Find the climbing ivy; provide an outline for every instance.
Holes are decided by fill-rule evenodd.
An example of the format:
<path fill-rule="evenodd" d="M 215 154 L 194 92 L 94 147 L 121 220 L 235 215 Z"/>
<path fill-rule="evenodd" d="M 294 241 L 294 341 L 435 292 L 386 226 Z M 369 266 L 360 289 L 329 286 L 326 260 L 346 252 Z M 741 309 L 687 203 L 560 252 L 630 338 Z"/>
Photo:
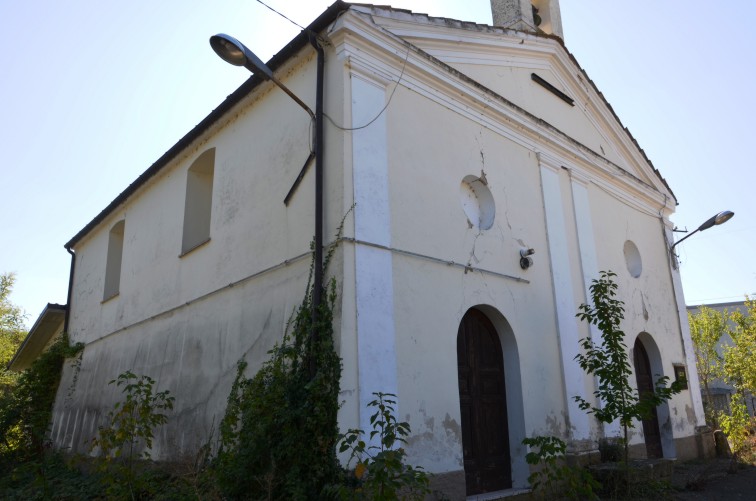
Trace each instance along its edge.
<path fill-rule="evenodd" d="M 269 353 L 270 357 L 252 378 L 245 378 L 246 360 L 239 360 L 237 374 L 229 396 L 226 413 L 220 425 L 220 447 L 214 464 L 218 485 L 225 495 L 233 499 L 272 499 L 307 500 L 318 498 L 324 487 L 334 482 L 341 470 L 335 452 L 338 437 L 337 418 L 341 362 L 333 345 L 333 311 L 336 300 L 336 283 L 332 278 L 324 290 L 317 314 L 313 319 L 312 297 L 314 286 L 311 282 L 314 268 L 312 263 L 304 299 L 290 319 L 284 338 Z M 335 248 L 331 247 L 324 260 L 324 272 L 327 267 Z"/>
<path fill-rule="evenodd" d="M 54 403 L 65 359 L 75 356 L 84 346 L 79 343 L 71 346 L 67 335 L 63 334 L 18 377 L 17 384 L 10 392 L 3 394 L 0 400 L 0 436 L 2 440 L 0 451 L 4 466 L 19 461 L 42 457 L 44 451 Z"/>

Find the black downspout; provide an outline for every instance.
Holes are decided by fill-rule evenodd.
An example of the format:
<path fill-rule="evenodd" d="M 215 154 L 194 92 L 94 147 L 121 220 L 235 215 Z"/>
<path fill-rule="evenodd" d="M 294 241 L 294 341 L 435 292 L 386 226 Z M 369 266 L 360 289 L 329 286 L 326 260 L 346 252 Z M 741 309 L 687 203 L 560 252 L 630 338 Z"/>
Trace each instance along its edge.
<path fill-rule="evenodd" d="M 66 246 L 66 249 L 71 256 L 71 262 L 67 295 L 66 312 L 64 320 L 64 325 L 63 332 L 68 335 L 69 321 L 71 314 L 71 309 L 72 295 L 73 283 L 75 268 L 75 262 L 76 256 L 70 247 Z"/>
<path fill-rule="evenodd" d="M 312 303 L 312 342 L 315 346 L 318 342 L 318 332 L 317 327 L 318 311 L 322 301 L 323 283 L 323 194 L 323 157 L 324 151 L 323 142 L 323 130 L 324 70 L 324 51 L 318 40 L 316 33 L 310 32 L 309 37 L 310 42 L 317 52 L 317 73 L 316 96 L 315 125 L 315 220 L 314 279 Z M 315 358 L 313 357 L 310 362 L 310 374 L 313 378 L 317 369 Z"/>

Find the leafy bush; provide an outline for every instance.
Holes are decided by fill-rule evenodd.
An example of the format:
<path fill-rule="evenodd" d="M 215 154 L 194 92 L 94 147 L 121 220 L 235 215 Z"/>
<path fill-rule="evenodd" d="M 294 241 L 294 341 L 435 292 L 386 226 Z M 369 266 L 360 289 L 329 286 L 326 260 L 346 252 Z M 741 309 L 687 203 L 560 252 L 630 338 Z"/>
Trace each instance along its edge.
<path fill-rule="evenodd" d="M 595 491 L 601 486 L 589 472 L 581 468 L 569 466 L 566 462 L 566 443 L 558 438 L 551 436 L 537 436 L 530 438 L 525 438 L 521 443 L 537 450 L 532 450 L 526 454 L 526 460 L 529 465 L 542 466 L 528 477 L 534 496 L 540 499 L 553 499 L 561 494 L 571 499 L 584 500 L 594 500 L 599 499 Z"/>
<path fill-rule="evenodd" d="M 377 436 L 380 445 L 367 445 L 363 438 L 364 430 L 352 429 L 342 436 L 339 449 L 341 453 L 351 450 L 348 467 L 356 460 L 353 474 L 357 481 L 356 485 L 350 486 L 350 481 L 338 489 L 341 499 L 368 499 L 376 501 L 386 501 L 399 499 L 422 500 L 430 492 L 428 475 L 419 467 L 415 467 L 406 464 L 406 451 L 397 445 L 406 443 L 406 438 L 411 431 L 408 423 L 397 421 L 394 408 L 396 401 L 392 399 L 395 394 L 373 393 L 377 398 L 367 405 L 377 409 L 370 419 L 373 429 L 370 433 L 370 441 Z"/>
<path fill-rule="evenodd" d="M 45 450 L 48 429 L 51 421 L 53 404 L 56 396 L 65 359 L 76 355 L 82 348 L 81 343 L 70 347 L 67 335 L 63 334 L 19 376 L 14 387 L 0 396 L 0 436 L 2 440 L 0 447 L 0 472 L 7 467 L 12 467 L 14 462 L 42 457 Z"/>
<path fill-rule="evenodd" d="M 131 498 L 135 498 L 135 491 L 143 491 L 150 482 L 145 482 L 146 476 L 135 470 L 135 460 L 140 458 L 149 459 L 154 429 L 167 421 L 167 415 L 162 412 L 173 408 L 174 397 L 169 396 L 170 390 L 154 393 L 155 380 L 145 375 L 138 376 L 127 370 L 109 383 L 123 388 L 125 400 L 114 403 L 114 409 L 109 412 L 106 425 L 99 427 L 98 436 L 92 440 L 91 449 L 99 448 L 104 459 L 99 468 L 115 481 L 108 488 L 109 494 L 116 494 L 121 486 L 127 488 Z M 111 467 L 108 463 L 116 457 L 124 460 Z M 143 445 L 142 454 L 136 454 L 136 450 Z"/>
<path fill-rule="evenodd" d="M 108 383 L 119 387 L 123 386 L 122 391 L 125 395 L 125 400 L 116 402 L 112 411 L 108 415 L 108 424 L 99 428 L 98 436 L 92 440 L 92 448 L 99 448 L 101 452 L 106 458 L 121 457 L 125 451 L 128 461 L 135 459 L 135 449 L 140 445 L 145 445 L 140 456 L 149 460 L 154 428 L 167 422 L 167 415 L 160 411 L 173 410 L 174 397 L 169 396 L 170 391 L 166 390 L 157 393 L 153 392 L 155 381 L 147 375 L 138 376 L 130 371 L 126 371 Z"/>

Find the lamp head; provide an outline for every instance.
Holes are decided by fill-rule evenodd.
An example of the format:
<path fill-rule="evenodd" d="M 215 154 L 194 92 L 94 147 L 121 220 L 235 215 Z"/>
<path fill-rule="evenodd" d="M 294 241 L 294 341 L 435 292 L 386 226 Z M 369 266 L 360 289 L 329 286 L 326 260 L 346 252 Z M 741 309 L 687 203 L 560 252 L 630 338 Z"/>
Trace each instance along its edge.
<path fill-rule="evenodd" d="M 698 231 L 703 231 L 712 227 L 716 225 L 720 225 L 726 222 L 734 216 L 734 213 L 731 211 L 722 211 L 709 219 L 702 224 L 698 229 Z"/>
<path fill-rule="evenodd" d="M 218 34 L 210 37 L 210 45 L 217 55 L 230 64 L 237 66 L 243 66 L 253 73 L 259 74 L 267 80 L 272 78 L 272 71 L 253 53 L 242 43 L 236 39 L 226 34 Z"/>

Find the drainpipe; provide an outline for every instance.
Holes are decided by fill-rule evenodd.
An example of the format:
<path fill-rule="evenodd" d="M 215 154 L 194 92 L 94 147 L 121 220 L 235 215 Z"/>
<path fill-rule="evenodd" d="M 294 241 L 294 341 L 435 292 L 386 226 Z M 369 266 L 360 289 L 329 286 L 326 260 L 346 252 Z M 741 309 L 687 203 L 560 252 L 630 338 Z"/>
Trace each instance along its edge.
<path fill-rule="evenodd" d="M 75 260 L 76 256 L 74 252 L 70 246 L 65 246 L 66 250 L 71 256 L 71 261 L 69 279 L 67 295 L 66 312 L 63 331 L 66 334 L 68 334 L 69 325 L 69 321 L 71 313 L 71 307 L 72 295 L 73 283 L 75 268 Z"/>
<path fill-rule="evenodd" d="M 317 52 L 317 72 L 316 95 L 315 126 L 315 213 L 314 286 L 312 302 L 312 325 L 313 343 L 318 343 L 318 332 L 316 326 L 318 318 L 318 311 L 322 301 L 323 283 L 323 194 L 323 168 L 323 135 L 323 129 L 324 71 L 324 51 L 317 38 L 317 33 L 309 32 L 308 34 L 310 43 Z M 310 360 L 310 373 L 313 377 L 317 369 L 315 359 Z"/>

